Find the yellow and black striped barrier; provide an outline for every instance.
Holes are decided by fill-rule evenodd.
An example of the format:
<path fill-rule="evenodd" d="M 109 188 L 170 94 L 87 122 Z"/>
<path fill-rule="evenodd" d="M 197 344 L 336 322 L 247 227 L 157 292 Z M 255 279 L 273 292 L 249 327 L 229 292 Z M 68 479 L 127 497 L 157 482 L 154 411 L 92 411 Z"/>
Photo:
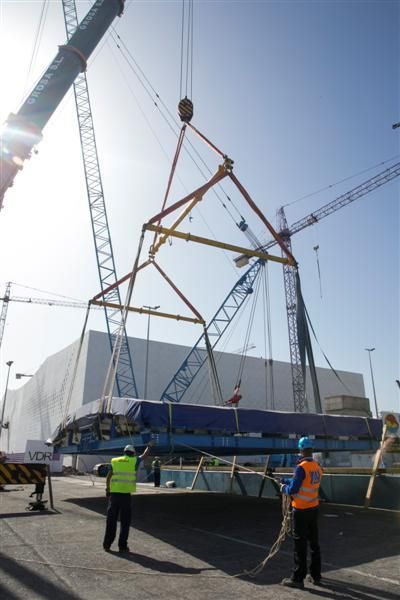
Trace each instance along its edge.
<path fill-rule="evenodd" d="M 46 465 L 34 464 L 10 463 L 2 463 L 0 466 L 0 485 L 17 484 L 45 484 L 47 472 Z"/>

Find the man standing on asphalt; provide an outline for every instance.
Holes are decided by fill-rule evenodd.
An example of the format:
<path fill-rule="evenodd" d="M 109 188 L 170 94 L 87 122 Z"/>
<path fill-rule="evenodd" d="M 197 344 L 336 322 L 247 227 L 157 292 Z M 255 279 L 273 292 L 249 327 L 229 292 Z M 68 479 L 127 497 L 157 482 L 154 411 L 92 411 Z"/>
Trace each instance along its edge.
<path fill-rule="evenodd" d="M 154 486 L 156 487 L 160 487 L 161 475 L 161 464 L 160 460 L 158 456 L 156 456 L 152 463 L 152 467 L 154 480 Z"/>
<path fill-rule="evenodd" d="M 281 482 L 281 493 L 290 495 L 292 499 L 292 532 L 294 543 L 294 569 L 291 577 L 283 579 L 281 584 L 287 587 L 304 589 L 304 582 L 307 572 L 307 546 L 309 541 L 311 553 L 310 581 L 316 585 L 321 585 L 321 556 L 319 543 L 318 522 L 319 490 L 323 473 L 322 468 L 313 458 L 313 441 L 307 437 L 302 437 L 297 444 L 300 451 L 300 456 L 292 478 Z"/>
<path fill-rule="evenodd" d="M 138 468 L 141 460 L 147 455 L 152 445 L 151 441 L 141 456 L 136 457 L 136 451 L 132 445 L 125 446 L 123 456 L 113 458 L 111 462 L 112 467 L 107 475 L 106 484 L 106 494 L 109 499 L 107 514 L 106 529 L 103 543 L 103 547 L 106 552 L 110 551 L 111 546 L 116 536 L 117 524 L 118 516 L 120 516 L 120 531 L 118 543 L 120 553 L 130 552 L 127 544 L 131 519 L 131 494 L 136 493 L 136 477 Z"/>

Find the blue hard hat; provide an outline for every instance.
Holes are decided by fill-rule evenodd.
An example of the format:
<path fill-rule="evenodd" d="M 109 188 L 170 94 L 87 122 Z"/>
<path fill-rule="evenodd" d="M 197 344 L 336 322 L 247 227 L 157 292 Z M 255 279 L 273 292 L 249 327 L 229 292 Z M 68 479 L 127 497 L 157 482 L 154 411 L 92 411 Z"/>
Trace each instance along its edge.
<path fill-rule="evenodd" d="M 300 450 L 309 449 L 313 449 L 314 445 L 312 441 L 309 437 L 303 437 L 299 439 L 298 444 L 298 449 Z"/>

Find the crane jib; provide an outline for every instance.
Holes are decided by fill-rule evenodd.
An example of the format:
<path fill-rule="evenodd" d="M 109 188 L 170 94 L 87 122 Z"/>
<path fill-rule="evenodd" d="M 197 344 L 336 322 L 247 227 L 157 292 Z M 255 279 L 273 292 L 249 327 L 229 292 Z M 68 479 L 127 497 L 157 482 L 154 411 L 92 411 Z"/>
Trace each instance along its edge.
<path fill-rule="evenodd" d="M 22 168 L 24 160 L 30 157 L 32 149 L 41 139 L 42 130 L 55 111 L 80 72 L 86 69 L 86 62 L 112 23 L 115 17 L 121 15 L 124 7 L 124 0 L 97 0 L 79 25 L 67 44 L 60 46 L 57 54 L 17 113 L 10 115 L 1 139 L 0 153 L 0 209 L 2 204 L 2 199 L 7 188 L 12 185 L 16 173 Z"/>

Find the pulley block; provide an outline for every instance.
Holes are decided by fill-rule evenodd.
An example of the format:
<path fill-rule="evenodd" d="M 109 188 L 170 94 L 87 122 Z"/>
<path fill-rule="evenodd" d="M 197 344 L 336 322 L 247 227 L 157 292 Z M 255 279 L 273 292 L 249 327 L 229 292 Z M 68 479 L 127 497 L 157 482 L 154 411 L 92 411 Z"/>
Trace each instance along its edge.
<path fill-rule="evenodd" d="M 193 104 L 191 100 L 189 98 L 185 97 L 179 102 L 178 107 L 178 111 L 181 121 L 186 122 L 186 123 L 190 122 L 193 116 Z"/>

